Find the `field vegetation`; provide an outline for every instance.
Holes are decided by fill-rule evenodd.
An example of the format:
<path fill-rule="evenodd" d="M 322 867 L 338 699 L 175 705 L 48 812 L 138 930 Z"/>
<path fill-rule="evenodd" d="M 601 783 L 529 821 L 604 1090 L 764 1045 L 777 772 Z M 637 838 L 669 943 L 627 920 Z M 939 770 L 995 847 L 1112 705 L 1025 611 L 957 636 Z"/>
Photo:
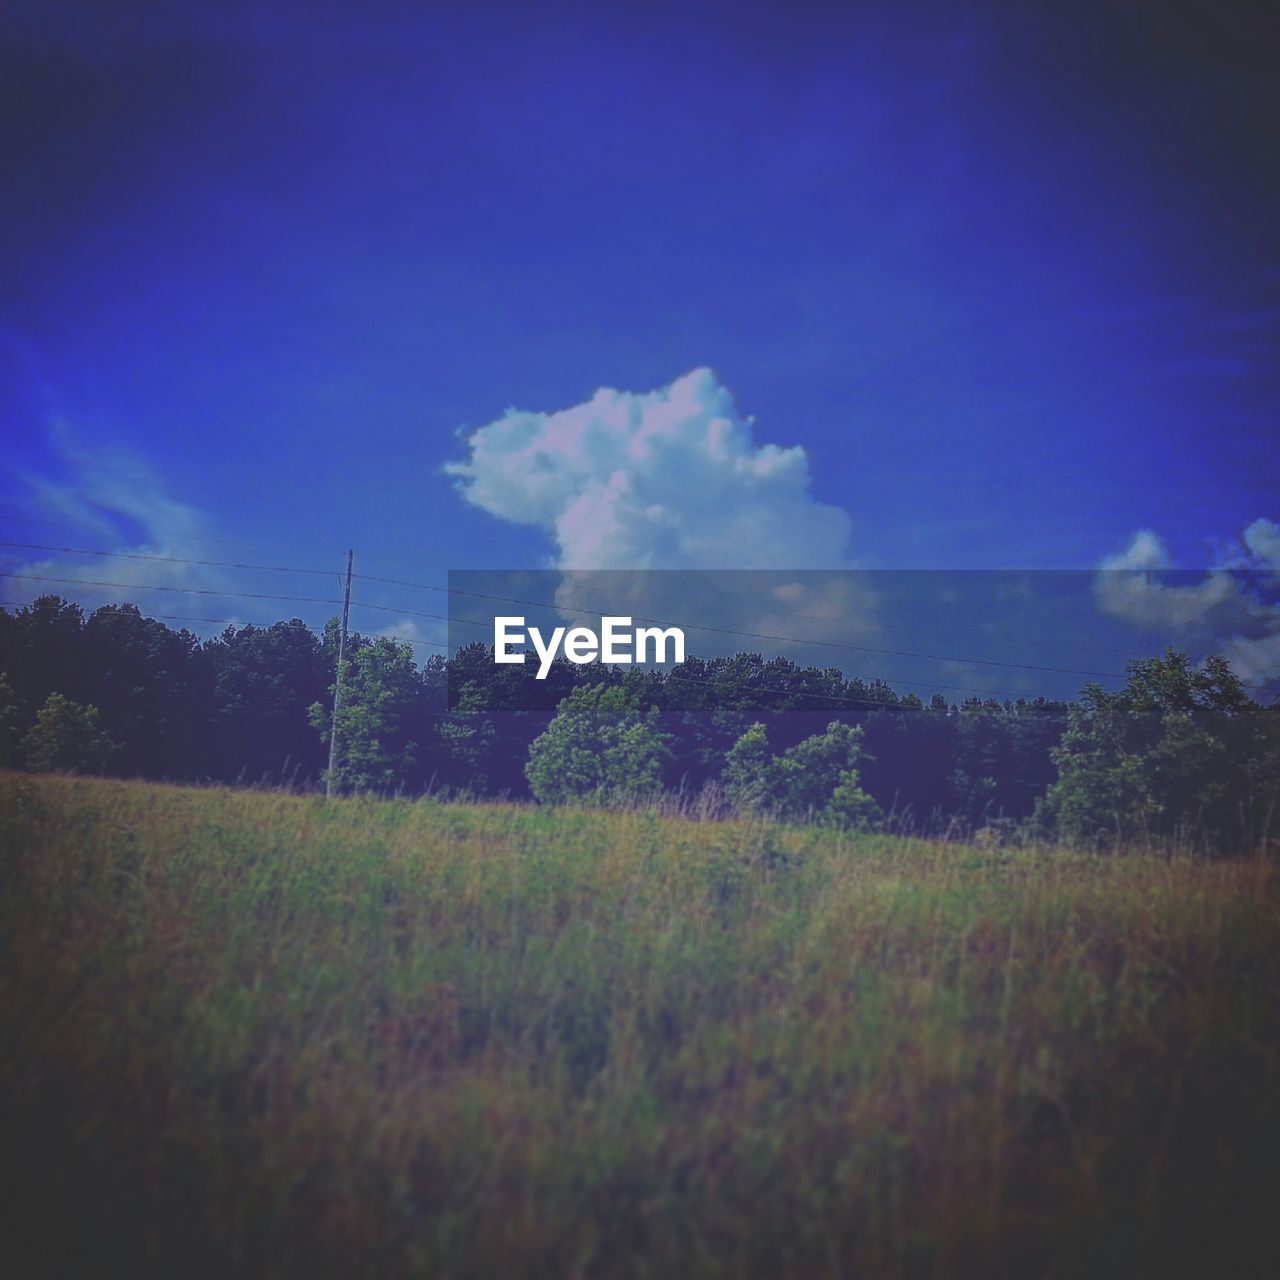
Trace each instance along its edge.
<path fill-rule="evenodd" d="M 0 774 L 0 1159 L 7 1188 L 0 1205 L 14 1275 L 573 1277 L 1239 1276 L 1273 1274 L 1279 1211 L 1280 888 L 1273 860 L 969 846 L 751 820 L 713 823 L 657 814 L 183 788 L 97 779 Z"/>

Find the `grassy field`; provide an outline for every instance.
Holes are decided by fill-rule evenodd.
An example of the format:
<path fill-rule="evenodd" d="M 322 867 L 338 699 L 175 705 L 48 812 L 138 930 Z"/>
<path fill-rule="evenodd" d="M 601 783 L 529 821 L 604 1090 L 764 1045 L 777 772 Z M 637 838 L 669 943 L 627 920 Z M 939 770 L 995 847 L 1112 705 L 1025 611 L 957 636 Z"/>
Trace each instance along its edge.
<path fill-rule="evenodd" d="M 898 839 L 615 814 L 304 797 L 0 774 L 0 1149 L 5 1259 L 29 1255 L 11 1275 L 62 1274 L 501 1277 L 1230 1276 L 1275 1274 L 1280 1203 L 1280 878 L 1269 864 L 991 850 Z"/>

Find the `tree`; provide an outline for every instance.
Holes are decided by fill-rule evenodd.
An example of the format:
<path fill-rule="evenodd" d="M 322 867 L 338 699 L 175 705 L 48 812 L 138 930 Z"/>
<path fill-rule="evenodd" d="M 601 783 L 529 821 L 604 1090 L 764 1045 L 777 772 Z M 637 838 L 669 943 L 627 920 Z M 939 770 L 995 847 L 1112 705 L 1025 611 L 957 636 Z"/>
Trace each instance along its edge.
<path fill-rule="evenodd" d="M 38 713 L 35 723 L 21 741 L 20 750 L 27 768 L 34 772 L 72 772 L 103 773 L 110 767 L 118 753 L 118 748 L 98 726 L 99 715 L 97 707 L 81 705 L 53 692 Z"/>
<path fill-rule="evenodd" d="M 509 748 L 509 744 L 500 739 L 492 714 L 480 709 L 480 692 L 474 684 L 466 683 L 457 691 L 453 705 L 436 718 L 434 743 L 437 749 L 436 780 L 445 786 L 482 795 L 490 789 L 501 758 Z"/>
<path fill-rule="evenodd" d="M 774 759 L 769 748 L 766 726 L 757 720 L 740 736 L 726 755 L 722 778 L 726 794 L 731 802 L 740 807 L 750 809 L 764 808 L 768 805 L 773 781 Z"/>
<path fill-rule="evenodd" d="M 1267 838 L 1280 780 L 1276 742 L 1276 716 L 1249 698 L 1224 658 L 1211 657 L 1197 670 L 1184 655 L 1169 649 L 1164 656 L 1129 663 L 1126 687 L 1113 693 L 1091 683 L 1071 710 L 1067 732 L 1053 756 L 1060 774 L 1045 796 L 1042 812 L 1068 838 L 1086 843 L 1187 835 L 1222 849 Z"/>
<path fill-rule="evenodd" d="M 4 614 L 4 624 L 0 629 L 0 669 L 4 670 L 13 690 L 23 723 L 29 726 L 50 692 L 57 692 L 74 699 L 85 700 L 84 677 L 90 665 L 83 640 L 84 618 L 81 608 L 56 596 L 45 595 L 11 615 Z"/>
<path fill-rule="evenodd" d="M 770 754 L 765 726 L 757 721 L 745 732 L 727 755 L 724 776 L 726 790 L 732 800 L 750 807 L 764 809 L 783 819 L 817 818 L 841 827 L 864 826 L 880 817 L 880 809 L 859 783 L 859 765 L 862 759 L 862 728 L 832 720 L 824 733 L 812 735 L 776 756 Z"/>
<path fill-rule="evenodd" d="M 638 684 L 626 680 L 579 687 L 561 702 L 547 730 L 532 742 L 525 771 L 534 797 L 543 803 L 560 803 L 581 797 L 614 798 L 636 797 L 657 791 L 662 786 L 664 769 L 670 757 L 667 735 L 658 728 L 658 708 L 646 707 Z"/>
<path fill-rule="evenodd" d="M 255 781 L 264 777 L 305 779 L 318 777 L 328 761 L 309 719 L 309 707 L 322 700 L 333 675 L 318 638 L 299 618 L 265 627 L 228 627 L 219 637 L 205 643 L 204 652 L 213 669 L 215 709 L 209 759 L 213 775 L 228 780 L 244 777 Z"/>
<path fill-rule="evenodd" d="M 81 641 L 87 659 L 83 676 L 83 701 L 99 708 L 103 727 L 121 747 L 120 768 L 125 774 L 156 778 L 185 778 L 207 776 L 210 730 L 214 715 L 214 675 L 197 637 L 187 629 L 172 630 L 159 621 L 143 616 L 135 604 L 105 605 L 92 613 L 84 626 Z"/>
<path fill-rule="evenodd" d="M 0 767 L 12 767 L 15 761 L 19 736 L 20 710 L 12 687 L 5 673 L 0 671 Z"/>
<path fill-rule="evenodd" d="M 342 789 L 396 791 L 410 785 L 416 776 L 418 743 L 413 734 L 413 725 L 421 704 L 422 685 L 413 661 L 411 646 L 383 636 L 370 641 L 357 635 L 352 637 L 342 671 L 342 698 L 337 722 L 338 744 L 335 785 Z M 314 703 L 310 710 L 311 723 L 326 744 L 329 738 L 332 701 Z"/>

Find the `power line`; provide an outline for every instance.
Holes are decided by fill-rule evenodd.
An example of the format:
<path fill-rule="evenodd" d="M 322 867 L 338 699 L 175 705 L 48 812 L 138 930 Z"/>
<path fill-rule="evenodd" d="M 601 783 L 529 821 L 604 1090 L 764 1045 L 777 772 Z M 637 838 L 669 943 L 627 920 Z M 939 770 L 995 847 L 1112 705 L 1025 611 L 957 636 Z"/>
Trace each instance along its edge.
<path fill-rule="evenodd" d="M 356 575 L 365 581 L 437 592 L 449 592 L 468 595 L 462 589 L 371 575 Z M 877 621 L 874 625 L 881 630 L 931 637 L 946 635 L 933 628 L 914 627 L 898 623 L 885 623 Z M 649 603 L 668 604 L 687 606 L 691 603 L 688 597 L 649 594 L 639 598 Z M 1106 656 L 1128 658 L 1127 654 L 1110 648 L 1072 643 L 1070 647 L 1075 651 L 1101 654 Z M 525 604 L 550 610 L 570 611 L 563 607 L 543 602 L 517 601 L 498 596 L 484 596 L 487 598 Z M 719 571 L 683 570 L 677 571 L 657 570 L 662 573 L 679 572 L 745 573 L 774 572 L 770 570 L 729 570 Z M 798 619 L 829 623 L 833 620 L 827 616 L 795 613 L 790 616 Z M 1062 643 L 1059 638 L 1048 639 L 1023 632 L 1022 638 L 1038 644 Z M 922 572 L 941 572 L 926 570 L 874 570 L 863 572 L 894 574 Z M 601 609 L 592 610 L 578 609 L 577 612 L 593 614 L 605 612 Z M 797 643 L 818 643 L 822 642 L 791 638 Z M 982 573 L 1004 571 L 958 571 Z M 808 570 L 798 570 L 798 573 L 816 572 Z M 494 572 L 484 570 L 474 572 Z M 481 593 L 468 593 L 476 596 Z"/>
<path fill-rule="evenodd" d="M 662 674 L 664 682 L 673 681 L 717 689 L 728 688 L 753 692 L 769 692 L 792 698 L 805 697 L 846 704 L 908 712 L 919 712 L 937 715 L 954 708 L 959 713 L 964 713 L 964 706 L 951 703 L 944 708 L 883 700 L 865 699 L 818 690 L 787 689 L 739 680 L 726 682 L 716 677 L 697 677 L 667 672 Z M 149 618 L 231 625 L 240 625 L 231 619 L 148 613 Z M 1017 702 L 1058 701 L 1044 696 L 972 690 L 976 693 L 985 693 L 989 701 L 1001 698 Z M 392 636 L 397 643 L 438 648 L 448 647 L 435 642 L 404 640 Z M 1067 718 L 1056 713 L 1027 713 L 1028 718 L 1062 721 Z M 0 601 L 0 605 L 24 607 L 17 601 Z M 259 625 L 245 622 L 244 627 Z M 893 683 L 920 683 L 905 681 L 896 681 Z M 955 690 L 955 686 L 937 686 Z"/>
<path fill-rule="evenodd" d="M 685 628 L 736 637 L 930 661 L 955 662 L 992 667 L 1111 679 L 1126 679 L 1126 674 L 1041 664 L 1018 663 L 1005 660 L 974 658 L 773 634 L 748 631 L 687 622 Z M 145 590 L 208 596 L 304 603 L 343 604 L 342 600 L 333 598 L 241 592 L 226 590 L 65 578 L 0 571 L 0 577 L 72 585 L 96 586 L 128 591 Z M 595 616 L 600 611 L 570 606 L 550 605 L 545 602 L 445 587 L 430 587 L 425 584 L 398 583 L 407 586 L 415 585 L 449 594 Z M 357 607 L 408 617 L 488 627 L 492 623 L 452 617 L 429 612 L 357 601 Z M 637 617 L 635 621 L 662 624 L 660 619 Z M 1257 689 L 1263 686 L 1241 683 L 1243 688 Z"/>
<path fill-rule="evenodd" d="M 884 649 L 877 646 L 849 644 L 833 640 L 806 640 L 799 636 L 780 636 L 686 622 L 689 629 L 756 640 L 771 640 L 789 644 L 812 645 L 821 648 L 945 662 L 963 662 L 986 667 L 1002 667 L 1072 676 L 1095 676 L 1124 681 L 1120 672 L 1092 671 L 1070 667 L 1055 667 L 985 658 L 960 658 L 953 654 L 926 654 L 904 649 Z M 343 604 L 331 596 L 275 595 L 258 591 L 231 591 L 191 586 L 160 586 L 131 582 L 111 582 L 92 579 L 67 579 L 34 573 L 13 573 L 0 571 L 0 577 L 75 586 L 106 586 L 114 590 L 166 591 L 187 595 L 212 595 L 230 599 L 265 600 L 303 604 Z M 433 621 L 489 628 L 492 623 L 382 604 L 357 602 L 356 607 Z M 457 590 L 453 594 L 550 609 L 543 601 Z M 591 609 L 556 606 L 566 612 L 593 614 Z M 640 617 L 638 622 L 659 622 L 654 618 Z M 1244 685 L 1246 690 L 1258 686 Z"/>
<path fill-rule="evenodd" d="M 1105 672 L 1046 665 L 1018 663 L 1001 660 L 962 657 L 861 645 L 850 643 L 754 632 L 694 623 L 683 623 L 681 627 L 744 638 L 781 642 L 883 655 L 1011 668 L 1042 672 L 1106 678 L 1125 679 L 1125 673 Z M 597 616 L 601 610 L 556 604 L 447 587 L 434 587 L 423 584 L 398 583 L 407 586 L 417 585 L 424 589 L 530 607 Z M 634 616 L 633 620 L 661 625 L 662 619 Z"/>
<path fill-rule="evenodd" d="M 298 567 L 182 558 L 176 556 L 134 552 L 112 551 L 83 548 L 24 543 L 0 540 L 0 546 L 51 552 L 169 563 L 194 566 L 229 568 L 240 570 L 249 570 L 331 576 L 334 571 Z"/>
<path fill-rule="evenodd" d="M 851 695 L 811 689 L 789 689 L 776 686 L 759 684 L 749 679 L 725 680 L 717 674 L 705 677 L 692 676 L 669 671 L 662 673 L 663 682 L 673 681 L 710 688 L 718 691 L 726 688 L 754 693 L 774 693 L 787 698 L 812 698 L 847 705 L 938 715 L 951 713 L 964 714 L 966 710 L 963 704 L 949 703 L 941 708 L 929 705 L 915 705 L 907 702 L 859 698 Z M 1046 696 L 993 690 L 962 690 L 983 696 L 984 708 L 994 701 L 1003 709 L 1009 702 L 1027 704 L 1038 701 L 1059 702 L 1064 700 Z M 1023 718 L 1065 723 L 1069 716 L 1056 712 L 1028 711 L 1022 713 Z M 152 614 L 153 617 L 184 621 L 197 621 L 235 625 L 234 620 L 186 617 L 179 615 Z M 400 643 L 440 648 L 448 647 L 432 642 L 401 640 L 391 637 Z M 477 620 L 457 619 L 455 621 L 488 629 L 489 623 Z M 890 688 L 894 684 L 924 683 L 901 680 L 891 681 L 876 681 Z M 954 686 L 926 686 L 927 687 L 958 689 Z"/>
<path fill-rule="evenodd" d="M 812 690 L 788 690 L 775 687 L 735 682 L 729 686 L 754 692 L 771 692 L 790 697 L 812 697 L 863 706 L 888 708 L 897 711 L 912 711 L 939 715 L 950 711 L 950 707 L 941 708 L 925 705 L 918 706 L 896 702 L 870 700 Z M 715 680 L 682 675 L 670 672 L 663 679 L 706 686 L 719 687 L 721 683 Z M 1027 718 L 1058 722 L 1065 722 L 1069 717 L 1058 713 L 1027 713 Z M 1023 695 L 1019 695 L 1019 701 L 1035 701 Z M 964 713 L 964 707 L 955 707 L 958 713 Z"/>
<path fill-rule="evenodd" d="M 155 591 L 229 598 L 238 598 L 307 603 L 342 604 L 341 600 L 331 598 L 242 592 L 218 589 L 181 587 L 164 585 L 113 582 L 100 580 L 62 578 L 47 575 L 25 574 L 0 571 L 0 577 L 20 580 L 48 582 L 66 585 L 78 585 L 104 587 L 127 591 Z"/>
<path fill-rule="evenodd" d="M 208 596 L 233 599 L 239 598 L 281 602 L 312 603 L 341 605 L 343 600 L 338 598 L 247 592 L 224 589 L 182 587 L 167 585 L 116 582 L 81 578 L 75 579 L 33 574 L 22 574 L 0 570 L 0 578 L 110 588 L 127 592 L 140 591 L 153 591 Z M 450 621 L 447 615 L 443 615 L 364 602 L 352 602 L 352 607 L 364 608 L 400 616 L 406 616 L 446 622 Z M 489 623 L 476 623 L 488 627 Z"/>
<path fill-rule="evenodd" d="M 333 571 L 292 566 L 234 562 L 39 544 L 0 540 L 0 546 L 67 554 L 80 554 L 207 567 L 327 576 Z M 1124 679 L 1124 674 L 1095 672 L 1062 667 L 1036 666 L 985 659 L 938 658 L 937 656 L 789 636 L 779 636 L 686 624 L 690 627 L 749 638 L 766 639 L 788 643 L 851 648 L 855 650 L 892 655 L 1013 667 L 1080 675 Z M 467 592 L 462 589 L 366 574 L 355 574 L 356 578 L 367 582 L 449 594 L 459 594 L 534 607 L 591 615 L 602 611 L 570 607 L 476 592 Z M 942 634 L 935 630 L 894 624 L 877 623 L 882 630 L 936 637 Z M 1073 644 L 1071 648 L 1077 651 L 1122 656 L 1117 651 L 1096 646 Z M 648 595 L 640 598 L 650 602 L 688 605 L 688 599 Z M 796 613 L 795 618 L 826 622 L 830 618 Z M 1044 640 L 1032 636 L 1027 638 L 1042 644 Z M 729 570 L 725 572 L 755 572 L 748 570 Z M 655 622 L 650 617 L 638 621 Z"/>
<path fill-rule="evenodd" d="M 1020 701 L 1059 700 L 1043 694 L 1028 693 L 1024 691 L 994 690 L 968 686 L 957 686 L 935 682 L 917 681 L 894 677 L 892 681 L 878 679 L 862 683 L 893 685 L 913 685 L 932 690 L 964 693 L 989 698 Z M 263 624 L 234 619 L 201 617 L 160 613 L 149 610 L 146 616 L 158 619 L 267 629 Z M 448 651 L 446 643 L 389 636 L 395 642 L 417 648 L 429 648 Z M 478 627 L 487 631 L 491 625 L 489 621 L 455 618 L 443 619 L 453 623 Z M 29 607 L 30 602 L 0 601 L 0 605 L 14 607 Z M 797 691 L 771 690 L 766 686 L 753 686 L 769 691 L 794 693 Z M 372 607 L 353 600 L 352 608 Z M 887 703 L 868 703 L 867 705 L 898 705 Z M 812 696 L 830 697 L 835 695 L 817 694 Z M 690 681 L 695 677 L 679 677 Z M 287 625 L 278 621 L 275 625 Z"/>
<path fill-rule="evenodd" d="M 309 554 L 332 555 L 340 554 L 337 548 L 320 544 L 225 538 L 194 534 L 183 534 L 184 541 L 200 544 L 251 547 L 304 552 Z M 81 534 L 85 533 L 92 522 L 87 520 L 82 522 L 26 517 L 2 514 L 0 522 L 20 523 L 68 530 Z M 407 559 L 403 553 L 403 548 L 367 547 L 362 550 L 416 568 L 446 571 L 446 566 L 430 565 Z"/>
<path fill-rule="evenodd" d="M 886 685 L 897 684 L 914 685 L 937 691 L 962 692 L 986 698 L 1001 698 L 1017 700 L 1031 700 L 1048 697 L 1047 695 L 959 686 L 904 679 L 880 681 Z M 228 625 L 259 626 L 252 623 L 237 623 L 234 619 L 197 617 L 149 612 L 148 616 L 160 619 Z M 447 618 L 443 615 L 419 613 L 416 616 L 489 630 L 492 621 L 458 618 Z M 424 647 L 447 651 L 449 645 L 438 642 L 407 639 L 393 636 L 389 638 L 412 647 Z M 85 585 L 123 587 L 127 588 L 126 584 L 116 584 L 96 581 L 51 579 L 35 575 L 16 575 L 0 573 L 0 577 L 18 577 L 23 576 L 41 581 L 80 581 Z M 244 595 L 253 599 L 290 600 L 308 600 L 337 604 L 341 601 L 317 598 L 264 596 L 250 593 L 226 593 L 230 595 Z M 383 606 L 370 605 L 354 601 L 351 607 L 377 609 L 399 614 L 410 612 Z M 143 586 L 143 590 L 178 591 L 199 591 L 195 589 Z M 771 689 L 767 686 L 750 685 L 760 690 L 796 694 L 800 691 Z M 805 691 L 805 696 L 837 697 L 837 695 Z M 893 706 L 898 704 L 870 702 L 866 704 Z M 694 677 L 683 676 L 679 679 L 696 680 Z M 222 594 L 215 591 L 206 594 Z M 852 699 L 860 703 L 865 700 Z"/>
<path fill-rule="evenodd" d="M 1127 678 L 1125 673 L 1099 671 L 1046 664 L 1017 663 L 1006 660 L 963 657 L 784 635 L 754 632 L 687 622 L 686 628 L 743 638 L 922 660 L 960 663 L 1049 673 L 1122 680 Z M 228 562 L 144 553 L 120 552 L 0 540 L 0 546 L 68 554 L 82 554 L 207 567 L 327 576 L 332 570 L 237 562 Z M 354 577 L 370 582 L 469 597 L 594 616 L 601 610 L 559 605 L 380 576 L 359 574 Z M 85 585 L 106 585 L 122 589 L 134 585 L 146 590 L 186 590 L 194 594 L 221 594 L 229 597 L 286 600 L 313 603 L 343 603 L 335 599 L 277 596 L 253 593 L 156 587 L 137 584 L 91 583 L 83 579 Z M 440 621 L 467 621 L 441 615 L 387 606 L 361 603 L 357 607 Z M 0 574 L 71 584 L 78 580 Z M 938 635 L 921 629 L 888 626 L 884 629 Z M 902 680 L 898 682 L 933 687 L 929 682 Z M 660 624 L 660 619 L 640 617 L 636 621 Z M 1258 690 L 1264 686 L 1242 683 L 1243 688 Z M 940 686 L 962 691 L 981 692 L 956 686 Z M 1085 650 L 1102 653 L 1112 651 L 1078 646 Z M 818 621 L 830 621 L 813 615 L 797 614 Z M 688 603 L 670 597 L 673 603 Z M 663 597 L 646 597 L 651 601 Z"/>
<path fill-rule="evenodd" d="M 682 629 L 692 629 L 738 637 L 909 658 L 1100 678 L 1124 680 L 1128 678 L 1127 673 L 1098 671 L 1043 664 L 1034 664 L 876 647 L 851 643 L 747 631 L 686 622 L 681 624 Z M 591 609 L 469 591 L 457 588 L 428 587 L 424 585 L 424 589 L 445 591 L 449 593 L 537 608 L 597 616 L 601 614 L 600 608 Z M 635 616 L 632 620 L 662 625 L 662 619 Z M 1260 690 L 1266 686 L 1241 681 L 1240 688 Z"/>
<path fill-rule="evenodd" d="M 967 685 L 942 685 L 935 681 L 913 680 L 898 680 L 872 681 L 872 684 L 895 685 L 914 685 L 934 691 L 962 692 L 986 699 L 1002 699 L 1015 701 L 1056 700 L 1045 694 L 1030 694 L 998 689 L 980 689 Z M 788 690 L 736 681 L 730 686 L 809 698 L 823 698 L 849 701 L 870 707 L 897 707 L 898 703 L 882 703 L 811 690 Z M 196 622 L 219 623 L 226 626 L 250 626 L 261 627 L 260 623 L 247 622 L 239 623 L 233 618 L 200 618 L 177 613 L 156 613 L 148 612 L 146 616 L 176 622 Z M 388 636 L 384 638 L 417 648 L 448 650 L 448 645 L 435 640 L 409 640 L 399 636 Z M 474 618 L 445 618 L 440 614 L 420 614 L 420 616 L 482 628 L 487 632 L 492 623 Z M 701 680 L 697 677 L 668 675 L 668 678 L 678 678 L 698 684 L 711 684 L 724 685 L 722 680 Z M 384 608 L 383 605 L 365 605 L 353 599 L 352 608 Z M 274 596 L 274 599 L 297 599 L 297 596 Z M 150 588 L 150 590 L 183 590 L 179 588 Z M 94 586 L 110 586 L 104 582 L 95 582 Z M 400 613 L 399 609 L 392 609 L 392 613 Z M 19 604 L 10 600 L 9 604 Z"/>
<path fill-rule="evenodd" d="M 240 619 L 207 617 L 187 615 L 175 615 L 147 610 L 145 616 L 158 620 L 201 623 L 264 630 L 274 626 L 289 626 L 291 622 L 280 619 L 268 624 L 256 623 Z M 395 639 L 396 643 L 419 647 L 447 650 L 448 646 L 442 642 L 409 639 L 400 637 L 376 637 L 372 638 L 386 638 Z M 0 600 L 0 607 L 24 608 L 30 607 L 31 601 Z M 314 633 L 314 629 L 299 619 L 293 619 L 308 630 Z M 357 602 L 353 602 L 353 607 L 359 607 Z"/>

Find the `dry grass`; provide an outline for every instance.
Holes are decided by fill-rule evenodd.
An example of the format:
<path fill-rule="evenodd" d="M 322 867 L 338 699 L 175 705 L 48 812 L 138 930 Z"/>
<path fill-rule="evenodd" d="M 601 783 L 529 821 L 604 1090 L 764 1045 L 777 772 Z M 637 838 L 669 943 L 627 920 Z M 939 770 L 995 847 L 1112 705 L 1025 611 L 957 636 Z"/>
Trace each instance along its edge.
<path fill-rule="evenodd" d="M 35 1251 L 17 1275 L 129 1269 L 139 1275 L 684 1277 L 1238 1275 L 1273 1272 L 1280 1144 L 1280 886 L 1271 864 L 999 850 L 655 816 L 318 798 L 0 774 L 0 1159 L 11 1186 L 0 1208 L 10 1246 Z"/>

